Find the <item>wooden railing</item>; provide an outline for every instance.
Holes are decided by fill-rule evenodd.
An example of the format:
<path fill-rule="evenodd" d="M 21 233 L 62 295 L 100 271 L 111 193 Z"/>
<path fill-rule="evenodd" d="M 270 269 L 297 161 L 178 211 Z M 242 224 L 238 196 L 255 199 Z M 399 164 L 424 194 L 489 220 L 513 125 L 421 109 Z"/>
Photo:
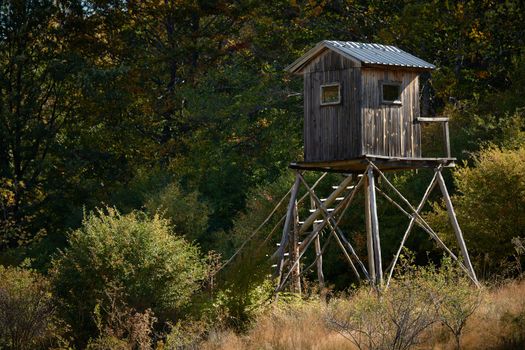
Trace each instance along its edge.
<path fill-rule="evenodd" d="M 416 120 L 421 123 L 429 123 L 438 122 L 442 123 L 443 127 L 444 146 L 444 150 L 447 158 L 451 158 L 450 142 L 449 133 L 449 118 L 445 117 L 418 117 Z"/>

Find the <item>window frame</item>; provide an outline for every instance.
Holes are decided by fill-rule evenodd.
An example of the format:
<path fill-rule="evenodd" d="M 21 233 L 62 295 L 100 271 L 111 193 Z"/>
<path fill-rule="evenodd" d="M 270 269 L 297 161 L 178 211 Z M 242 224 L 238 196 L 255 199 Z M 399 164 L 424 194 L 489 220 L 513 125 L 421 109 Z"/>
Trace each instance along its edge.
<path fill-rule="evenodd" d="M 379 80 L 380 98 L 380 103 L 386 105 L 396 105 L 401 106 L 402 104 L 402 82 L 398 81 Z M 391 101 L 392 100 L 385 100 L 384 98 L 383 91 L 384 85 L 395 86 L 399 89 L 399 98 L 400 99 Z"/>
<path fill-rule="evenodd" d="M 319 92 L 320 100 L 320 106 L 325 106 L 336 105 L 341 104 L 341 99 L 342 101 L 341 94 L 341 83 L 337 82 L 333 82 L 335 83 L 322 84 L 321 83 Z M 328 87 L 332 87 L 337 85 L 338 89 L 338 97 L 337 101 L 329 102 L 323 102 L 323 88 Z"/>

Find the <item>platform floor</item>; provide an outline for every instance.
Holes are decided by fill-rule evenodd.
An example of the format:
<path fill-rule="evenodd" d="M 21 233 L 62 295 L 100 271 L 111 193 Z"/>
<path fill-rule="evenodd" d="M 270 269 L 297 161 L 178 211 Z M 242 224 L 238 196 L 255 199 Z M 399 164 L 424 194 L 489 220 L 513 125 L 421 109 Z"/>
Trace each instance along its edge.
<path fill-rule="evenodd" d="M 372 162 L 382 171 L 406 170 L 428 168 L 435 168 L 442 164 L 445 167 L 455 167 L 456 158 L 416 158 L 394 157 L 371 155 L 365 155 L 355 159 L 321 162 L 293 162 L 288 166 L 293 169 L 333 172 L 356 173 L 365 171 L 369 162 Z"/>

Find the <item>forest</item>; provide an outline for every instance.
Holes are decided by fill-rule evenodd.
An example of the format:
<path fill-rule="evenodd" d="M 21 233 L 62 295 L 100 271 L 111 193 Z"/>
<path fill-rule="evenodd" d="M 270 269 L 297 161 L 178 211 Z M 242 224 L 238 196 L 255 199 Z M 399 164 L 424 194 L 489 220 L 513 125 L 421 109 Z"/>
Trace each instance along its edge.
<path fill-rule="evenodd" d="M 0 349 L 523 349 L 525 345 L 525 93 L 525 3 L 520 0 L 271 0 L 0 0 Z M 276 299 L 271 257 L 280 239 L 279 219 L 286 211 L 286 201 L 263 228 L 259 228 L 293 184 L 294 176 L 288 164 L 303 158 L 303 80 L 284 69 L 323 39 L 394 45 L 438 67 L 421 75 L 422 116 L 450 118 L 451 155 L 457 158 L 456 168 L 443 171 L 481 288 L 475 287 L 458 266 L 418 228 L 410 237 L 389 290 L 379 291 L 355 279 L 335 243 L 327 246 L 324 261 L 325 287 L 319 287 L 314 269 L 304 269 L 302 295 L 284 289 Z M 378 208 L 384 257 L 392 257 L 409 220 L 381 198 Z M 433 173 L 419 170 L 386 173 L 389 179 L 413 203 L 418 203 Z M 421 213 L 446 243 L 457 250 L 444 203 L 436 194 Z M 352 210 L 340 224 L 366 262 L 366 238 L 363 210 Z M 443 148 L 440 128 L 429 125 L 423 131 L 423 151 L 438 156 Z M 342 177 L 331 173 L 319 188 L 329 188 Z M 313 182 L 320 174 L 308 171 L 303 175 Z M 306 256 L 305 266 L 316 257 Z"/>

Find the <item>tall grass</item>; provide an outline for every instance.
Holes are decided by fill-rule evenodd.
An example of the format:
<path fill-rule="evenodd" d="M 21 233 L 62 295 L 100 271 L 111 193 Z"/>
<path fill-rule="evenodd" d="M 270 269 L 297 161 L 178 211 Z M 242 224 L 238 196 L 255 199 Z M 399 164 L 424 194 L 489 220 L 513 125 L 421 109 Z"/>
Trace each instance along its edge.
<path fill-rule="evenodd" d="M 237 334 L 227 330 L 210 332 L 206 341 L 199 344 L 198 348 L 208 350 L 224 350 L 243 349 L 249 350 L 276 349 L 333 350 L 331 349 L 352 350 L 357 349 L 345 336 L 333 328 L 327 320 L 327 312 L 335 303 L 344 308 L 352 303 L 351 299 L 341 297 L 339 300 L 333 300 L 328 304 L 319 300 L 287 305 L 277 305 L 270 308 L 259 316 L 250 330 L 244 334 Z M 461 338 L 461 349 L 525 349 L 525 281 L 515 281 L 485 290 L 480 306 L 468 320 Z M 437 322 L 425 332 L 424 342 L 417 345 L 414 349 L 426 349 L 447 350 L 456 348 L 454 337 L 444 326 Z"/>

